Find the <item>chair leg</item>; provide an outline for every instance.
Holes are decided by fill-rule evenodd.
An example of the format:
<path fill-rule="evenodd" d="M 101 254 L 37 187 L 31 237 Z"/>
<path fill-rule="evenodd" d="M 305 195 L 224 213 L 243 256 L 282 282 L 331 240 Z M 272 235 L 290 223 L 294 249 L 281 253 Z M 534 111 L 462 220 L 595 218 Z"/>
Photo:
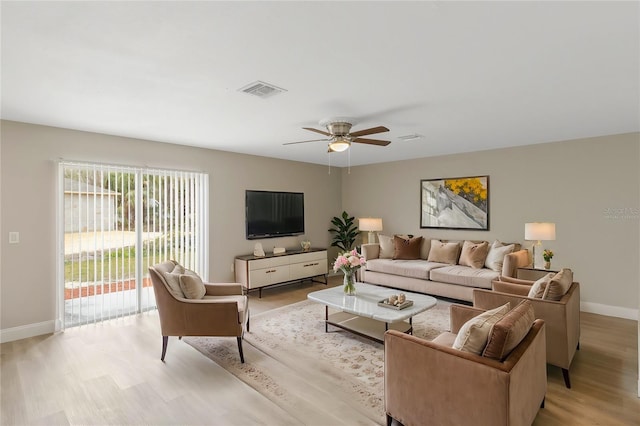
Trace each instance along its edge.
<path fill-rule="evenodd" d="M 393 421 L 393 418 L 388 414 L 386 414 L 386 422 L 387 426 L 391 426 Z"/>
<path fill-rule="evenodd" d="M 247 312 L 247 332 L 250 332 L 250 314 L 251 313 Z"/>
<path fill-rule="evenodd" d="M 566 369 L 562 368 L 562 371 L 565 384 L 566 388 L 571 389 L 571 385 L 569 373 L 568 369 Z"/>
<path fill-rule="evenodd" d="M 246 362 L 244 360 L 242 344 L 242 339 L 241 337 L 237 337 L 238 346 L 241 363 L 242 363 Z"/>
<path fill-rule="evenodd" d="M 161 359 L 164 363 L 164 360 L 167 348 L 168 342 L 168 336 L 162 336 L 162 350 Z"/>

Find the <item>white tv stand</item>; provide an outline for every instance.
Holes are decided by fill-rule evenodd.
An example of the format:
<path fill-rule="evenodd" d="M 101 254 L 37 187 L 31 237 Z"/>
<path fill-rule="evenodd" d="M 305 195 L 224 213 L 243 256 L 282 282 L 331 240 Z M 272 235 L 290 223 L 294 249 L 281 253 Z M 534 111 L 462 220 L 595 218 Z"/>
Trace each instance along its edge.
<path fill-rule="evenodd" d="M 235 281 L 242 284 L 247 293 L 252 290 L 258 289 L 260 298 L 264 287 L 310 279 L 314 282 L 316 277 L 324 276 L 324 281 L 316 281 L 327 284 L 328 263 L 327 258 L 327 249 L 312 248 L 307 251 L 297 250 L 287 251 L 281 254 L 268 254 L 264 257 L 257 257 L 253 255 L 244 255 L 235 257 Z"/>

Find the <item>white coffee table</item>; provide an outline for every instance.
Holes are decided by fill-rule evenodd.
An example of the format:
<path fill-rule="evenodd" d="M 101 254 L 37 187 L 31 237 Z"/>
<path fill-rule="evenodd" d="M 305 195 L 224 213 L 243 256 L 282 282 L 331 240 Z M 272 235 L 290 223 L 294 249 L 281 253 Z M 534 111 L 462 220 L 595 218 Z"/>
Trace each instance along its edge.
<path fill-rule="evenodd" d="M 344 329 L 361 336 L 383 343 L 385 331 L 392 329 L 407 333 L 412 333 L 412 317 L 433 307 L 437 302 L 436 298 L 426 295 L 362 283 L 356 283 L 356 296 L 346 296 L 341 286 L 334 287 L 309 293 L 308 299 L 325 305 L 325 332 L 328 332 L 328 325 L 330 325 Z M 378 302 L 390 296 L 401 292 L 405 293 L 407 300 L 413 301 L 413 305 L 400 310 L 379 306 Z M 329 314 L 329 308 L 335 309 L 341 312 Z"/>

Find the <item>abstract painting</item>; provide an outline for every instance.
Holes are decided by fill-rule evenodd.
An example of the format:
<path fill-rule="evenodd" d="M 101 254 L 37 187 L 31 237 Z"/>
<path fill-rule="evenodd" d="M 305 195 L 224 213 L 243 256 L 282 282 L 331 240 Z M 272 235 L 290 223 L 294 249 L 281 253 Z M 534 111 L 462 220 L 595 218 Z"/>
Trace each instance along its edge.
<path fill-rule="evenodd" d="M 421 194 L 421 228 L 464 229 L 489 230 L 489 176 L 476 176 L 473 177 L 430 179 L 421 180 L 420 190 Z"/>

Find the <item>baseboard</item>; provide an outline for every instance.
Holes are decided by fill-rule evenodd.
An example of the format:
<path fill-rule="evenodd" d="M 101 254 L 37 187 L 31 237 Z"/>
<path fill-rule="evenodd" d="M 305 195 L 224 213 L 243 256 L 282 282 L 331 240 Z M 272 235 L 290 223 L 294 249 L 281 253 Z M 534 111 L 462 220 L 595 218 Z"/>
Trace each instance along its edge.
<path fill-rule="evenodd" d="M 580 307 L 581 311 L 603 315 L 621 318 L 634 320 L 638 320 L 638 309 L 627 308 L 596 303 L 590 302 L 581 302 Z"/>
<path fill-rule="evenodd" d="M 4 343 L 27 338 L 55 332 L 56 326 L 56 322 L 53 320 L 49 321 L 10 328 L 0 330 L 0 343 Z"/>

